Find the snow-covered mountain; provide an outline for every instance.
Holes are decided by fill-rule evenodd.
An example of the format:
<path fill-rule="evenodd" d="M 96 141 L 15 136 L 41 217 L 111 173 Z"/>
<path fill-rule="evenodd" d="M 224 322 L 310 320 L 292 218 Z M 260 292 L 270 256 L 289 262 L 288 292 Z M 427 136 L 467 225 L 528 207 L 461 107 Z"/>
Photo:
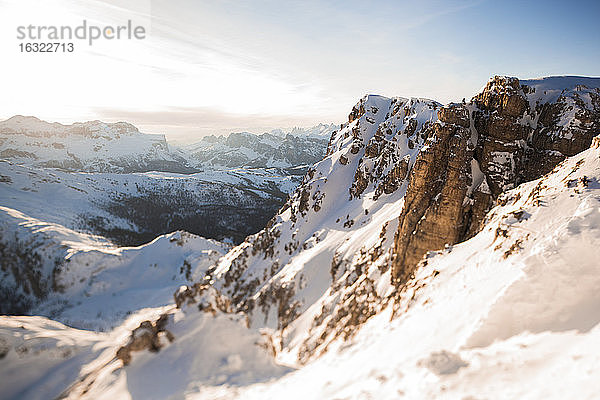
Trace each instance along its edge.
<path fill-rule="evenodd" d="M 164 135 L 155 135 L 140 133 L 137 128 L 127 122 L 108 123 L 93 121 L 68 125 L 46 122 L 30 116 L 15 116 L 0 122 L 0 158 L 31 166 L 58 168 L 69 171 L 126 173 L 133 172 L 160 171 L 182 173 L 194 172 L 196 170 L 188 166 L 184 156 L 175 151 L 170 150 Z"/>
<path fill-rule="evenodd" d="M 342 129 L 332 135 L 327 157 L 310 170 L 303 183 L 267 228 L 232 251 L 210 272 L 207 280 L 215 282 L 208 291 L 205 287 L 192 287 L 180 298 L 180 302 L 216 290 L 219 295 L 231 299 L 230 310 L 253 315 L 252 322 L 274 329 L 274 342 L 296 362 L 305 362 L 317 356 L 339 337 L 349 338 L 368 318 L 387 306 L 391 296 L 410 281 L 419 262 L 426 253 L 468 239 L 481 230 L 488 211 L 504 191 L 551 171 L 558 162 L 589 147 L 593 137 L 600 131 L 600 79 L 553 78 L 527 82 L 522 86 L 516 78 L 494 77 L 470 103 L 443 106 L 431 100 L 366 96 L 354 108 Z M 549 80 L 554 82 L 553 90 L 548 89 Z"/>
<path fill-rule="evenodd" d="M 205 170 L 240 167 L 263 168 L 289 168 L 293 174 L 303 174 L 292 170 L 297 167 L 311 165 L 322 159 L 330 134 L 338 125 L 320 124 L 310 128 L 277 129 L 260 135 L 248 133 L 233 133 L 227 136 L 206 136 L 198 143 L 177 147 L 170 146 L 163 135 L 141 133 L 136 127 L 126 122 L 108 123 L 92 121 L 67 125 L 43 121 L 31 116 L 15 116 L 0 122 L 0 158 L 24 165 L 55 168 L 68 171 L 126 173 L 155 171 L 179 173 L 191 173 Z"/>
<path fill-rule="evenodd" d="M 258 135 L 245 132 L 239 133 L 232 133 L 227 136 L 206 136 L 200 142 L 182 147 L 183 151 L 191 155 L 190 164 L 195 165 L 219 167 L 290 168 L 301 166 L 309 166 L 321 160 L 325 154 L 327 143 L 332 132 L 339 126 L 320 124 L 311 128 L 296 128 L 286 131 L 280 129 Z"/>
<path fill-rule="evenodd" d="M 331 136 L 325 158 L 309 169 L 303 181 L 284 206 L 262 231 L 249 237 L 207 268 L 204 260 L 190 260 L 190 268 L 199 274 L 175 294 L 174 304 L 135 312 L 119 327 L 105 334 L 74 329 L 40 317 L 2 317 L 0 375 L 11 379 L 4 392 L 6 398 L 230 398 L 489 398 L 594 398 L 600 389 L 595 366 L 600 358 L 599 271 L 596 251 L 600 242 L 600 78 L 556 77 L 525 81 L 495 76 L 469 103 L 442 105 L 432 100 L 366 96 L 352 109 L 347 122 Z"/>
<path fill-rule="evenodd" d="M 225 244 L 180 231 L 158 237 L 153 241 L 139 247 L 118 248 L 100 237 L 78 233 L 58 224 L 45 222 L 27 216 L 15 210 L 0 206 L 2 212 L 0 254 L 3 260 L 0 275 L 0 314 L 18 314 L 41 315 L 57 319 L 73 327 L 95 330 L 107 330 L 119 325 L 132 313 L 144 308 L 170 305 L 173 293 L 182 284 L 189 284 L 203 277 L 204 272 L 230 248 Z"/>

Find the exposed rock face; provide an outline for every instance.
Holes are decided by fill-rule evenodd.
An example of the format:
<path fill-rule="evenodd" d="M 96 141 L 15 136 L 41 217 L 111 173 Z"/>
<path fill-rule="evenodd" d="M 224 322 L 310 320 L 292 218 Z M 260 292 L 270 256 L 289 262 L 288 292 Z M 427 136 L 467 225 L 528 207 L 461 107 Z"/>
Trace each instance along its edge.
<path fill-rule="evenodd" d="M 482 92 L 475 96 L 468 105 L 451 105 L 441 108 L 438 114 L 439 122 L 435 124 L 426 146 L 421 150 L 411 172 L 394 248 L 392 278 L 398 285 L 406 282 L 419 261 L 427 251 L 440 249 L 445 245 L 459 242 L 472 236 L 477 232 L 486 213 L 501 193 L 526 181 L 536 179 L 549 172 L 561 161 L 588 148 L 600 128 L 600 88 L 581 84 L 559 90 L 543 80 L 519 82 L 517 78 L 496 76 L 490 80 Z"/>
<path fill-rule="evenodd" d="M 359 118 L 363 115 L 365 114 L 365 110 L 364 106 L 365 102 L 364 98 L 360 100 L 358 104 L 354 106 L 348 117 L 348 123 L 352 123 L 355 120 Z"/>
<path fill-rule="evenodd" d="M 437 123 L 432 126 L 430 134 L 411 171 L 403 210 L 401 214 L 395 245 L 395 256 L 393 264 L 392 277 L 394 281 L 404 282 L 410 278 L 412 268 L 430 248 L 443 248 L 445 244 L 450 244 L 459 240 L 462 232 L 461 220 L 464 200 L 471 181 L 470 160 L 472 156 L 472 148 L 468 142 L 470 137 L 468 111 L 464 106 L 455 105 L 441 110 L 438 115 L 443 124 Z"/>
<path fill-rule="evenodd" d="M 485 175 L 493 196 L 497 197 L 502 191 L 512 188 L 516 183 L 519 169 L 517 165 L 523 157 L 523 143 L 527 140 L 532 128 L 519 122 L 528 108 L 528 103 L 516 78 L 494 77 L 488 83 L 483 91 L 472 99 L 472 103 L 475 107 L 473 114 L 474 126 L 479 136 L 477 144 L 476 156 L 482 171 Z"/>

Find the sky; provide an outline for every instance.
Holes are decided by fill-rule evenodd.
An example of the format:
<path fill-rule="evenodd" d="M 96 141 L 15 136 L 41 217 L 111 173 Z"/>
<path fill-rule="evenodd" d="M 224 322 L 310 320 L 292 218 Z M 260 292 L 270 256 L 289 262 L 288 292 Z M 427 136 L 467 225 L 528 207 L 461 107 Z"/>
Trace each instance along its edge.
<path fill-rule="evenodd" d="M 209 134 L 224 134 L 235 131 L 261 132 L 277 128 L 344 122 L 353 105 L 365 94 L 430 98 L 445 103 L 473 97 L 493 74 L 529 78 L 553 75 L 600 76 L 600 1 L 486 1 L 482 0 L 394 1 L 305 1 L 99 0 L 0 0 L 0 120 L 16 115 L 33 115 L 45 120 L 66 123 L 89 120 L 129 121 L 146 133 L 163 133 L 171 140 L 191 142 Z M 74 52 L 42 53 L 20 52 L 20 44 L 35 41 L 17 39 L 17 26 L 80 26 L 83 20 L 102 27 L 127 24 L 127 20 L 146 29 L 145 39 L 97 40 L 90 46 L 86 40 L 73 40 Z"/>

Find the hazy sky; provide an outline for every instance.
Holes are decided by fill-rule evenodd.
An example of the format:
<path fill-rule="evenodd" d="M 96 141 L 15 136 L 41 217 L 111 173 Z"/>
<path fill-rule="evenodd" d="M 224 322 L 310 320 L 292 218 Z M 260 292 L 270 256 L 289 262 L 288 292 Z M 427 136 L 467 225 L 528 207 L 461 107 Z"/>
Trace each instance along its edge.
<path fill-rule="evenodd" d="M 342 122 L 358 99 L 369 92 L 386 95 L 428 97 L 442 102 L 467 100 L 480 89 L 491 75 L 500 74 L 529 78 L 550 75 L 600 75 L 600 1 L 286 1 L 245 1 L 153 0 L 119 1 L 0 0 L 1 120 L 16 114 L 34 115 L 47 120 L 66 123 L 93 119 L 130 121 L 147 133 L 166 133 L 170 139 L 194 140 L 206 134 L 245 130 L 257 132 L 277 127 L 308 126 L 323 122 Z M 83 19 L 99 25 L 121 25 L 130 20 L 148 30 L 145 40 L 101 40 L 90 46 L 76 39 L 74 53 L 40 54 L 20 53 L 16 28 L 20 25 L 80 25 Z"/>

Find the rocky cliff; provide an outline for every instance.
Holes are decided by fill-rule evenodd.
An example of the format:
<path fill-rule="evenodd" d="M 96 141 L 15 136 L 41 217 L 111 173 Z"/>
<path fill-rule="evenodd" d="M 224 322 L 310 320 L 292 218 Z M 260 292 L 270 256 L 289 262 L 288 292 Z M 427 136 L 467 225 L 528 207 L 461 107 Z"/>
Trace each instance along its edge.
<path fill-rule="evenodd" d="M 468 238 L 478 231 L 484 216 L 501 193 L 524 182 L 538 178 L 552 170 L 559 162 L 588 148 L 593 138 L 600 130 L 600 91 L 597 80 L 571 77 L 555 77 L 521 82 L 516 78 L 496 76 L 467 104 L 451 104 L 439 110 L 438 121 L 423 134 L 428 138 L 409 175 L 407 193 L 394 248 L 393 279 L 400 283 L 406 282 L 418 262 L 428 250 L 436 250 Z"/>

